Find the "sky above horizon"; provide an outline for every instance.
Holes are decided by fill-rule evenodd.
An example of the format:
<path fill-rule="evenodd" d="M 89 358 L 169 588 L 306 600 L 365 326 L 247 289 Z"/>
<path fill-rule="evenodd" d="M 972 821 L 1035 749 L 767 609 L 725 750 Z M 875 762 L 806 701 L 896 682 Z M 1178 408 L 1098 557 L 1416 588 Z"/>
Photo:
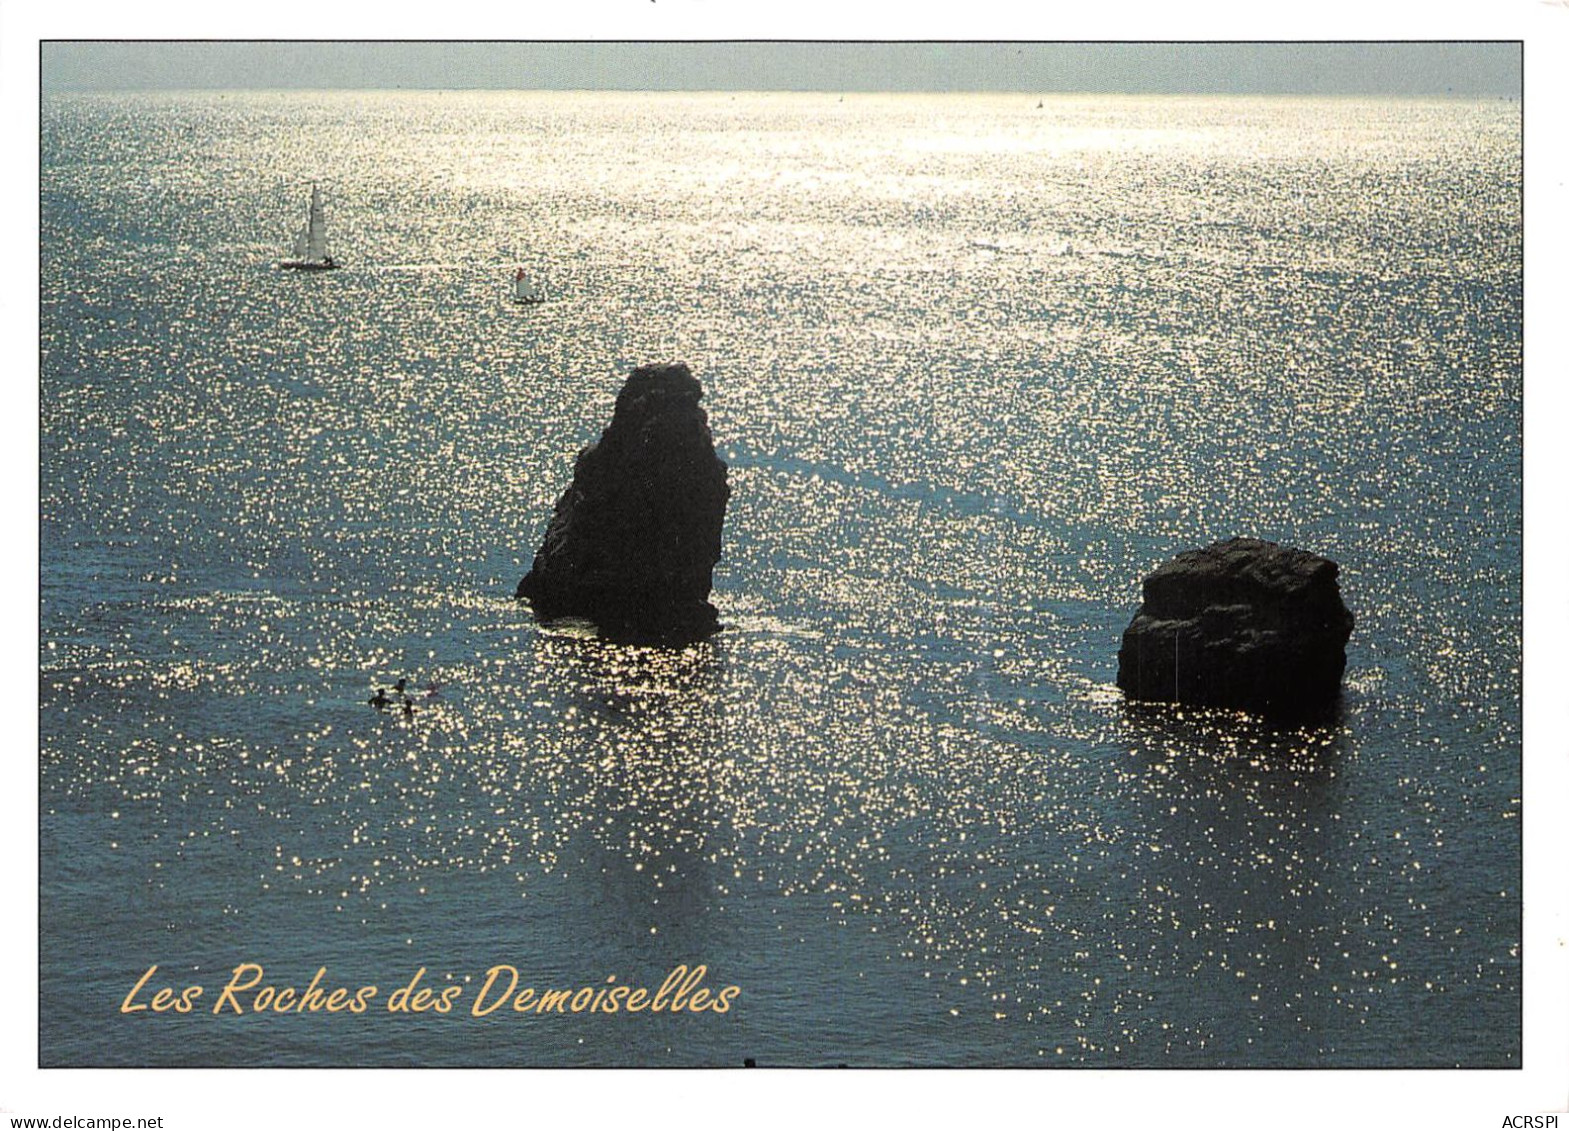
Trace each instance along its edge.
<path fill-rule="evenodd" d="M 365 42 L 205 41 L 199 42 L 45 41 L 41 46 L 41 84 L 45 92 L 183 89 L 483 89 L 943 91 L 1168 94 L 1254 94 L 1520 97 L 1522 47 L 1517 43 L 1305 43 L 761 42 Z"/>

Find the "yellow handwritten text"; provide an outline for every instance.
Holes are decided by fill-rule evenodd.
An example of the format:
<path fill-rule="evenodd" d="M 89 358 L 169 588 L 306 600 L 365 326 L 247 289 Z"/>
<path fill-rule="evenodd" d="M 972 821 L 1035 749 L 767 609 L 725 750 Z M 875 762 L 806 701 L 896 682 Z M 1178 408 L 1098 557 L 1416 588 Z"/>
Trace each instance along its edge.
<path fill-rule="evenodd" d="M 466 1013 L 480 1019 L 504 1009 L 515 1015 L 641 1014 L 728 1014 L 742 994 L 739 985 L 708 986 L 709 966 L 680 964 L 671 969 L 657 987 L 624 983 L 613 973 L 600 984 L 567 986 L 526 986 L 517 966 L 501 963 L 489 967 Z M 304 988 L 268 979 L 262 963 L 239 962 L 215 996 L 210 1015 L 367 1014 L 380 993 L 376 984 L 336 985 L 322 965 Z M 121 1015 L 191 1014 L 206 992 L 202 985 L 176 985 L 157 977 L 159 966 L 149 965 L 118 1005 Z M 428 985 L 442 978 L 452 984 L 451 974 L 431 976 L 424 965 L 386 998 L 386 1014 L 454 1014 L 460 999 L 466 999 L 467 990 L 462 984 Z"/>
<path fill-rule="evenodd" d="M 542 1014 L 642 1012 L 700 1013 L 708 1011 L 718 1014 L 727 1013 L 741 992 L 739 985 L 726 986 L 716 994 L 701 984 L 709 972 L 706 965 L 675 967 L 652 995 L 646 988 L 617 984 L 615 975 L 608 976 L 603 987 L 585 986 L 575 989 L 553 989 L 519 988 L 520 974 L 511 964 L 497 964 L 488 970 L 484 981 L 469 1010 L 473 1017 L 488 1016 L 511 1000 L 513 1012 Z"/>
<path fill-rule="evenodd" d="M 191 1013 L 195 1000 L 203 994 L 203 988 L 193 984 L 177 994 L 169 987 L 160 988 L 153 993 L 150 1008 L 153 1013 L 164 1013 L 172 1009 L 179 1013 Z M 157 971 L 157 965 L 151 965 L 126 996 L 120 1007 L 120 1013 L 132 1013 L 148 1010 L 149 1005 L 135 1001 L 136 997 Z"/>
<path fill-rule="evenodd" d="M 438 993 L 426 988 L 416 989 L 427 968 L 421 967 L 407 985 L 393 992 L 389 997 L 387 1007 L 389 1012 L 410 1012 L 419 1013 L 431 1010 L 444 1014 L 450 1012 L 453 1002 L 461 995 L 462 987 L 457 985 L 449 986 Z"/>
<path fill-rule="evenodd" d="M 371 999 L 378 995 L 377 987 L 373 985 L 363 986 L 353 992 L 342 986 L 325 993 L 319 986 L 326 975 L 326 966 L 320 968 L 305 991 L 300 992 L 291 987 L 279 987 L 263 984 L 264 968 L 257 963 L 240 963 L 234 970 L 228 983 L 219 994 L 212 1011 L 216 1015 L 224 1012 L 226 1006 L 237 1014 L 258 1013 L 320 1012 L 337 1013 L 345 1010 L 356 1014 L 365 1012 Z"/>

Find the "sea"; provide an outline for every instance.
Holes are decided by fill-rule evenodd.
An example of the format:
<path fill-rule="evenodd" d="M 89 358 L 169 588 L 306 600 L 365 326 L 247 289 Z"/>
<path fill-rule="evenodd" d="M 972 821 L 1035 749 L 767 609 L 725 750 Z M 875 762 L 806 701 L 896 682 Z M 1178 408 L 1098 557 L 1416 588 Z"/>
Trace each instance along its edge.
<path fill-rule="evenodd" d="M 39 1060 L 46 1066 L 1518 1067 L 1521 1062 L 1522 143 L 1519 101 L 792 93 L 358 92 L 44 94 L 41 105 L 39 515 Z M 696 375 L 731 491 L 712 597 L 725 628 L 704 644 L 665 650 L 605 643 L 583 624 L 540 624 L 514 597 L 580 449 L 596 440 L 632 367 L 677 360 Z M 1313 726 L 1123 699 L 1115 656 L 1148 572 L 1178 553 L 1234 536 L 1264 537 L 1333 558 L 1354 626 L 1339 709 Z M 314 185 L 322 191 L 336 272 L 282 271 Z M 544 285 L 543 305 L 509 301 L 518 267 Z M 412 712 L 368 704 L 402 679 Z"/>

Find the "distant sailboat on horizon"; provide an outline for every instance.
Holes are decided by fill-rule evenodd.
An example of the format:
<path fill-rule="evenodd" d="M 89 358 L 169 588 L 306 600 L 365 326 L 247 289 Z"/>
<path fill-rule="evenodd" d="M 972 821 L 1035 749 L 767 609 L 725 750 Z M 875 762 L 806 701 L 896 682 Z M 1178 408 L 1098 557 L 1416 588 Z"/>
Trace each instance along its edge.
<path fill-rule="evenodd" d="M 333 270 L 341 265 L 327 252 L 326 216 L 319 188 L 313 181 L 307 221 L 296 237 L 293 250 L 294 258 L 282 261 L 280 267 L 297 270 Z"/>
<path fill-rule="evenodd" d="M 518 267 L 513 279 L 513 290 L 512 299 L 515 303 L 527 305 L 542 303 L 545 299 L 542 290 L 536 286 L 522 267 Z"/>

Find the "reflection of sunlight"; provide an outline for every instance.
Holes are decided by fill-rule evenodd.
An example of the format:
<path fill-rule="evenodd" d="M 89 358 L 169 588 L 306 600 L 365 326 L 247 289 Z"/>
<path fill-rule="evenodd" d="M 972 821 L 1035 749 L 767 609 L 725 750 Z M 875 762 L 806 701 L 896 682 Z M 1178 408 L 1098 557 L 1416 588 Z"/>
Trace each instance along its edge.
<path fill-rule="evenodd" d="M 686 698 L 714 690 L 720 647 L 710 640 L 679 648 L 620 644 L 600 639 L 590 622 L 555 622 L 540 633 L 537 642 L 537 665 L 543 670 L 566 664 L 571 673 L 567 682 L 579 692 L 605 701 L 654 697 Z"/>
<path fill-rule="evenodd" d="M 68 123 L 122 178 L 58 159 L 46 218 L 135 217 L 81 244 L 117 269 L 90 273 L 46 251 L 41 438 L 40 794 L 64 928 L 86 937 L 103 905 L 156 908 L 229 944 L 247 894 L 277 895 L 289 938 L 337 933 L 349 948 L 488 928 L 487 946 L 562 945 L 609 968 L 667 943 L 702 953 L 785 936 L 820 977 L 875 975 L 882 961 L 946 995 L 925 1036 L 940 1058 L 954 1008 L 1016 1056 L 1200 1064 L 1209 1056 L 1377 1056 L 1393 1013 L 1468 999 L 1512 975 L 1513 902 L 1477 900 L 1517 863 L 1518 785 L 1518 107 L 1475 104 L 1034 98 L 764 98 L 455 94 L 255 95 L 243 126 L 214 98 L 177 99 L 146 154 L 98 99 Z M 726 630 L 685 650 L 616 646 L 571 621 L 540 626 L 512 596 L 580 450 L 598 436 L 629 364 L 680 357 L 693 366 L 733 485 L 715 597 Z M 1338 560 L 1357 623 L 1341 714 L 1320 728 L 1272 729 L 1240 715 L 1125 705 L 1111 678 L 1145 565 L 1229 533 L 1287 533 Z M 318 158 L 302 119 L 335 157 L 330 207 L 352 269 L 292 287 L 267 270 L 228 290 L 236 262 L 267 264 L 291 200 L 276 184 Z M 513 259 L 539 265 L 563 300 L 522 317 L 504 298 Z M 193 136 L 242 172 L 214 197 L 176 150 Z M 404 677 L 423 690 L 409 716 L 367 706 L 370 690 Z M 158 240 L 178 238 L 212 270 L 172 269 Z M 164 176 L 203 207 L 162 213 Z"/>

